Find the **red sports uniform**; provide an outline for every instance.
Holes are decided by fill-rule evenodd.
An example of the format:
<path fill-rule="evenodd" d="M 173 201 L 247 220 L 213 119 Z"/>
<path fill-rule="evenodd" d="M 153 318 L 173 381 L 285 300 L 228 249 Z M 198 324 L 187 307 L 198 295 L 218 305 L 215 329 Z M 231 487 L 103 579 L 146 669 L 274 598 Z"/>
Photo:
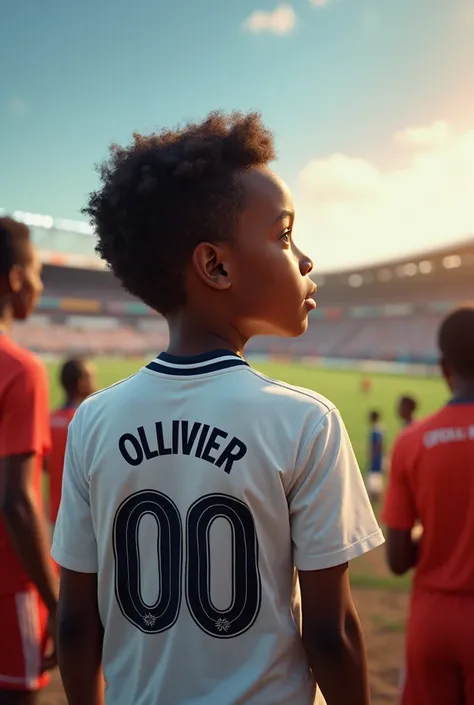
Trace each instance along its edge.
<path fill-rule="evenodd" d="M 46 630 L 48 613 L 14 549 L 4 523 L 0 516 L 0 562 L 1 568 L 0 591 L 0 689 L 35 690 L 47 684 L 50 676 L 42 671 L 41 664 L 47 640 Z M 35 501 L 42 507 L 42 488 L 41 484 L 43 459 L 50 449 L 50 440 L 47 373 L 43 364 L 29 352 L 19 347 L 7 337 L 0 335 L 0 458 L 27 453 L 35 453 L 35 474 L 34 483 Z"/>
<path fill-rule="evenodd" d="M 48 459 L 49 489 L 50 521 L 55 524 L 59 509 L 61 498 L 63 469 L 68 430 L 69 424 L 73 417 L 76 410 L 76 406 L 72 407 L 60 408 L 52 412 L 50 418 L 51 436 L 52 448 Z"/>
<path fill-rule="evenodd" d="M 407 428 L 395 443 L 383 515 L 386 525 L 391 529 L 409 531 L 419 519 L 423 528 L 414 580 L 406 642 L 406 672 L 402 698 L 402 705 L 470 705 L 474 703 L 474 401 L 466 403 L 453 401 L 430 417 Z"/>

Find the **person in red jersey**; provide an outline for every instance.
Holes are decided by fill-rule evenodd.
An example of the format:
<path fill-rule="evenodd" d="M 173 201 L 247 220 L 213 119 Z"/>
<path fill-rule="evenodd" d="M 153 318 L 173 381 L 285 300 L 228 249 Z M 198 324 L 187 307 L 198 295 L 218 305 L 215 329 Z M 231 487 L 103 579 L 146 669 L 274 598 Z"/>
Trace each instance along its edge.
<path fill-rule="evenodd" d="M 63 405 L 52 412 L 50 419 L 52 447 L 46 465 L 49 476 L 49 500 L 50 520 L 54 525 L 58 513 L 61 497 L 63 467 L 69 424 L 81 402 L 96 390 L 95 371 L 91 364 L 81 359 L 69 359 L 62 366 L 60 372 L 60 382 L 65 394 Z"/>
<path fill-rule="evenodd" d="M 394 449 L 383 515 L 387 528 L 387 556 L 391 570 L 399 576 L 414 567 L 414 578 L 406 642 L 406 668 L 401 701 L 403 705 L 472 705 L 474 701 L 474 363 L 474 308 L 461 308 L 450 314 L 442 323 L 439 333 L 442 374 L 452 394 L 452 399 L 433 415 L 406 428 L 397 439 Z M 418 521 L 423 531 L 416 538 L 414 529 Z"/>
<path fill-rule="evenodd" d="M 30 705 L 36 701 L 36 692 L 48 682 L 48 671 L 56 662 L 54 643 L 56 606 L 58 595 L 58 580 L 54 565 L 49 555 L 50 539 L 44 515 L 41 481 L 43 460 L 50 448 L 48 381 L 45 367 L 35 356 L 15 344 L 10 337 L 13 320 L 26 320 L 32 313 L 42 292 L 41 265 L 38 254 L 30 240 L 28 227 L 7 217 L 0 219 L 0 562 L 1 568 L 0 591 L 0 705 Z"/>

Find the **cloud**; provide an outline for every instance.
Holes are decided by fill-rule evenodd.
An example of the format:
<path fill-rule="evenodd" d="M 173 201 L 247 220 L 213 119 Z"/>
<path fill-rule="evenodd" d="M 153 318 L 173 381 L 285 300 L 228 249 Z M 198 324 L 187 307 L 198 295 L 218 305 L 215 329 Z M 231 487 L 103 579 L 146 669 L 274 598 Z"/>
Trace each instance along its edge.
<path fill-rule="evenodd" d="M 17 97 L 14 97 L 8 101 L 8 109 L 11 114 L 17 117 L 23 117 L 28 111 L 28 106 L 26 102 L 22 99 Z"/>
<path fill-rule="evenodd" d="M 291 33 L 295 26 L 296 22 L 296 15 L 292 6 L 287 4 L 281 4 L 274 10 L 270 12 L 259 10 L 254 11 L 244 22 L 244 28 L 250 32 L 257 33 L 269 32 L 278 35 L 285 35 Z"/>
<path fill-rule="evenodd" d="M 451 135 L 451 129 L 448 123 L 444 121 L 439 120 L 434 122 L 429 127 L 411 127 L 404 130 L 398 131 L 393 135 L 393 140 L 395 144 L 406 147 L 415 147 L 429 149 L 440 147 L 450 139 Z"/>
<path fill-rule="evenodd" d="M 382 170 L 369 161 L 340 154 L 332 154 L 326 158 L 310 160 L 299 174 L 298 205 L 298 231 L 306 242 L 302 243 L 316 258 L 322 267 L 340 267 L 352 262 L 361 262 L 404 254 L 408 252 L 443 244 L 474 234 L 474 128 L 458 133 L 447 123 L 438 121 L 426 127 L 412 127 L 396 132 L 391 141 L 408 152 L 408 163 L 404 169 Z"/>

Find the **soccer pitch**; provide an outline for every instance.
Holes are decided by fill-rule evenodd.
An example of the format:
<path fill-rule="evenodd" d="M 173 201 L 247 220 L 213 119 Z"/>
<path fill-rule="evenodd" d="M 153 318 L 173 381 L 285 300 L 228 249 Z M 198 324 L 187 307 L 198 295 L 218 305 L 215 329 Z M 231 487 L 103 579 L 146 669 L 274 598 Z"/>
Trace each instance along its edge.
<path fill-rule="evenodd" d="M 377 409 L 382 413 L 382 422 L 387 434 L 387 450 L 400 427 L 395 414 L 395 408 L 398 397 L 403 394 L 415 395 L 419 403 L 418 417 L 423 416 L 433 411 L 447 399 L 450 395 L 440 379 L 396 375 L 376 374 L 370 375 L 372 382 L 372 390 L 365 394 L 360 391 L 361 372 L 344 370 L 326 369 L 295 364 L 264 364 L 260 362 L 254 365 L 264 374 L 277 379 L 318 392 L 329 398 L 340 410 L 347 427 L 362 470 L 365 470 L 366 463 L 368 428 L 367 417 L 370 410 Z M 96 362 L 99 387 L 105 387 L 134 373 L 142 365 L 140 360 L 97 359 Z M 57 381 L 58 363 L 50 363 L 48 367 L 50 372 L 51 386 L 51 405 L 55 406 L 61 403 L 61 391 Z"/>

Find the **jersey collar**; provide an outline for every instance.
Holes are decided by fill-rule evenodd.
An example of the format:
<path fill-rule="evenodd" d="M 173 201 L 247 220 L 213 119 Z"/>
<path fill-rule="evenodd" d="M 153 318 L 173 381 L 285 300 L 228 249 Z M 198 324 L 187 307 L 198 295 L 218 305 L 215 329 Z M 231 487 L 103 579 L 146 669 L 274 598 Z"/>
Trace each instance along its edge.
<path fill-rule="evenodd" d="M 248 363 L 235 353 L 227 350 L 216 350 L 194 356 L 186 357 L 173 356 L 163 352 L 146 366 L 146 368 L 155 372 L 162 374 L 174 376 L 192 376 L 208 374 L 227 369 L 237 367 L 249 367 Z"/>

